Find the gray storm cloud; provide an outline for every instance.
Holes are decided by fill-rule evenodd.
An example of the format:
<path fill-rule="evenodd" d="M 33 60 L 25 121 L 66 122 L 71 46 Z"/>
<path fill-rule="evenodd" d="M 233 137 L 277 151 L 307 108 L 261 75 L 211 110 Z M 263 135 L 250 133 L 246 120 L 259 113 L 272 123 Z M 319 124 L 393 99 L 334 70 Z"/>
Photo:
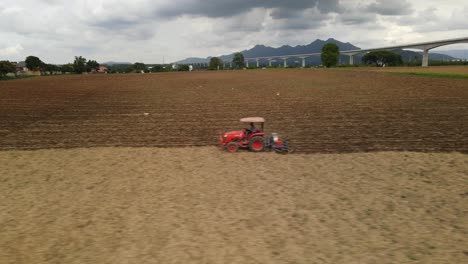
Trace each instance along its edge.
<path fill-rule="evenodd" d="M 103 61 L 108 60 L 155 62 L 182 59 L 186 57 L 219 55 L 250 48 L 257 43 L 272 46 L 307 44 L 318 38 L 333 38 L 363 47 L 467 36 L 468 32 L 465 21 L 468 13 L 468 3 L 454 0 L 439 1 L 433 0 L 397 0 L 393 1 L 375 0 L 186 0 L 82 0 L 78 1 L 44 0 L 20 0 L 16 1 L 0 1 L 0 60 L 22 60 L 29 55 L 36 55 L 48 62 L 61 63 L 69 62 L 76 54 Z"/>
<path fill-rule="evenodd" d="M 412 7 L 411 3 L 405 0 L 397 2 L 398 1 L 378 0 L 377 1 L 368 5 L 366 11 L 382 15 L 392 16 L 407 15 L 413 13 L 414 11 Z"/>
<path fill-rule="evenodd" d="M 158 14 L 168 17 L 175 17 L 183 15 L 189 15 L 211 17 L 225 17 L 234 16 L 248 11 L 255 8 L 277 9 L 279 13 L 284 10 L 284 15 L 288 13 L 292 15 L 295 13 L 290 11 L 297 11 L 305 9 L 316 8 L 324 13 L 333 12 L 338 12 L 340 9 L 338 0 L 292 0 L 288 1 L 280 0 L 240 0 L 236 1 L 228 0 L 184 0 L 168 4 L 158 10 Z"/>

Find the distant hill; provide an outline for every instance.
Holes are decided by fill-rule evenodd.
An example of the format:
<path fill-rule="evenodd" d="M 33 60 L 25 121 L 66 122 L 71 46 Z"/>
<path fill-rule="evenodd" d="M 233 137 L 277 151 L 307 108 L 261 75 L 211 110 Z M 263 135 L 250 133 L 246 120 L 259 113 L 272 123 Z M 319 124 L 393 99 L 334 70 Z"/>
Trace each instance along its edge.
<path fill-rule="evenodd" d="M 100 63 L 100 64 L 109 66 L 118 65 L 124 65 L 133 64 L 129 62 L 121 62 L 109 61 L 107 62 Z"/>
<path fill-rule="evenodd" d="M 440 54 L 448 55 L 457 59 L 468 59 L 468 50 L 441 50 L 436 52 Z"/>
<path fill-rule="evenodd" d="M 316 53 L 320 53 L 323 46 L 328 43 L 334 43 L 339 47 L 341 51 L 361 49 L 348 42 L 343 42 L 330 38 L 328 40 L 322 40 L 318 39 L 306 45 L 300 45 L 294 46 L 285 45 L 277 48 L 261 45 L 257 45 L 250 49 L 241 51 L 246 58 L 291 55 Z M 401 55 L 404 61 L 408 61 L 421 60 L 423 53 L 406 50 L 393 51 Z M 211 57 L 203 58 L 192 57 L 176 62 L 178 64 L 185 64 L 208 63 Z M 435 53 L 430 53 L 430 60 L 452 60 L 456 58 L 447 55 Z M 312 57 L 306 58 L 306 65 L 321 65 L 321 60 L 319 56 L 314 56 Z M 219 56 L 224 62 L 228 62 L 232 60 L 234 53 L 231 54 Z M 288 61 L 288 65 L 298 65 L 302 62 L 297 58 L 290 58 Z M 346 63 L 350 60 L 348 56 L 343 55 L 339 57 L 341 63 Z M 354 60 L 356 63 L 360 62 L 363 54 L 355 56 Z M 273 61 L 273 65 L 283 64 L 282 60 Z M 265 60 L 260 63 L 265 66 L 268 61 Z M 252 66 L 255 62 L 251 61 Z"/>
<path fill-rule="evenodd" d="M 392 51 L 402 56 L 403 61 L 407 62 L 416 61 L 421 61 L 422 59 L 422 52 L 418 52 L 407 50 L 395 50 L 397 51 Z M 430 52 L 429 55 L 429 60 L 436 61 L 449 61 L 457 59 L 453 57 L 448 55 Z"/>
<path fill-rule="evenodd" d="M 241 51 L 246 58 L 257 57 L 271 56 L 292 55 L 302 54 L 315 53 L 321 52 L 323 45 L 330 43 L 334 43 L 342 50 L 346 50 L 359 49 L 359 48 L 349 43 L 344 43 L 332 38 L 325 40 L 326 41 L 318 39 L 307 45 L 300 45 L 294 46 L 284 45 L 280 47 L 276 48 L 271 47 L 262 45 L 255 45 L 252 49 Z M 180 61 L 174 62 L 179 64 L 202 63 L 208 63 L 211 57 L 203 58 L 198 58 L 194 57 L 192 58 L 188 58 Z M 320 58 L 316 57 L 316 58 L 314 57 L 306 59 L 308 64 L 320 64 Z M 230 54 L 219 56 L 223 61 L 227 62 L 232 60 L 234 53 Z M 298 59 L 290 59 L 291 63 L 293 63 Z"/>
<path fill-rule="evenodd" d="M 175 62 L 175 63 L 180 64 L 187 64 L 202 63 L 206 63 L 212 58 L 210 57 L 206 58 L 202 58 L 190 57 L 191 58 L 186 58 L 186 59 Z"/>

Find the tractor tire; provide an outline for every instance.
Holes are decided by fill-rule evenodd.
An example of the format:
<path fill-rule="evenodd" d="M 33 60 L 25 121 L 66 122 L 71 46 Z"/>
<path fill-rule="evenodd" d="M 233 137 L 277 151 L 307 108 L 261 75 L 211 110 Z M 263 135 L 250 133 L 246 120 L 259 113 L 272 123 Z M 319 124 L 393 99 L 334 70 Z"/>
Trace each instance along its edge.
<path fill-rule="evenodd" d="M 231 153 L 237 152 L 237 151 L 239 147 L 237 143 L 235 142 L 231 142 L 227 144 L 226 147 L 227 151 Z"/>
<path fill-rule="evenodd" d="M 259 136 L 255 136 L 257 137 L 253 137 L 249 142 L 249 147 L 250 151 L 255 152 L 260 152 L 264 151 L 265 147 L 264 138 Z"/>

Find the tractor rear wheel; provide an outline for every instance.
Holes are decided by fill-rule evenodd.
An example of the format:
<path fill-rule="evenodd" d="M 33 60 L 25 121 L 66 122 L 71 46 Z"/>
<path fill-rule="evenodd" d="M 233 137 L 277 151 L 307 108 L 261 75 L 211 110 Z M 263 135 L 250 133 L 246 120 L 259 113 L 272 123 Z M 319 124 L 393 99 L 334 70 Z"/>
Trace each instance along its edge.
<path fill-rule="evenodd" d="M 264 138 L 259 136 L 255 136 L 257 137 L 253 137 L 249 142 L 249 149 L 253 152 L 260 152 L 264 150 L 265 146 L 264 142 Z"/>
<path fill-rule="evenodd" d="M 232 153 L 236 152 L 238 149 L 239 148 L 236 142 L 231 142 L 227 144 L 226 147 L 227 150 Z"/>

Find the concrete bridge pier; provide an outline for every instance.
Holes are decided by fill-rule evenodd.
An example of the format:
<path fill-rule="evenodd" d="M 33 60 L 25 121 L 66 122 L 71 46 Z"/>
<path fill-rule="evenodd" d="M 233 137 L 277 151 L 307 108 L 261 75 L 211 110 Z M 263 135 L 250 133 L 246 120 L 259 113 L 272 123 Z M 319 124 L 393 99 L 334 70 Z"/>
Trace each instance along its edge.
<path fill-rule="evenodd" d="M 425 49 L 423 50 L 422 63 L 422 67 L 428 67 L 429 65 L 429 49 Z"/>
<path fill-rule="evenodd" d="M 259 68 L 259 59 L 256 59 L 256 67 Z"/>
<path fill-rule="evenodd" d="M 350 56 L 349 57 L 349 63 L 350 65 L 354 65 L 354 56 L 358 54 L 362 53 L 364 52 L 354 52 L 350 53 L 345 53 L 344 55 Z"/>
<path fill-rule="evenodd" d="M 268 58 L 268 64 L 270 68 L 272 65 L 272 58 Z"/>
<path fill-rule="evenodd" d="M 247 59 L 246 62 L 245 61 L 246 64 L 247 69 L 249 66 L 249 61 Z"/>
<path fill-rule="evenodd" d="M 302 68 L 305 68 L 306 65 L 305 62 L 306 57 L 300 57 L 302 61 Z"/>
<path fill-rule="evenodd" d="M 286 56 L 285 58 L 283 58 L 284 62 L 283 65 L 285 69 L 287 66 L 287 59 L 288 59 Z"/>

